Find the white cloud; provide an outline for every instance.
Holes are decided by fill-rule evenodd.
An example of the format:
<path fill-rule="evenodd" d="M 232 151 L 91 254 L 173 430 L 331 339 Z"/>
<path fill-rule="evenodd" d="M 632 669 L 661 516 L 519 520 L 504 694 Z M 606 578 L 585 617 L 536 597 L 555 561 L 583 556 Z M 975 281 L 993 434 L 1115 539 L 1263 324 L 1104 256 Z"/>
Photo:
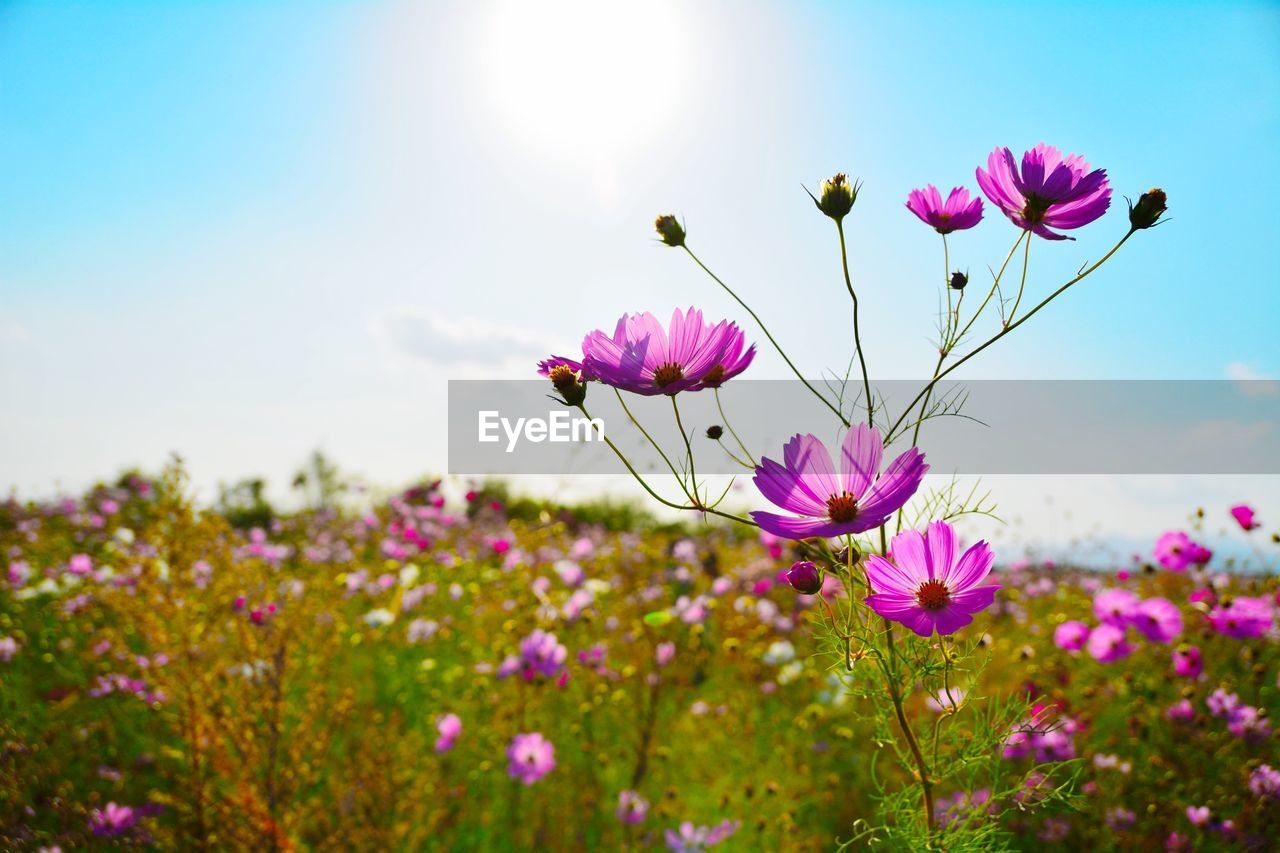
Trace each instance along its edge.
<path fill-rule="evenodd" d="M 469 317 L 446 317 L 442 315 L 412 310 L 391 310 L 375 316 L 369 322 L 370 332 L 395 356 L 419 363 L 454 369 L 487 369 L 502 370 L 518 364 L 524 366 L 532 379 L 534 364 L 560 349 L 546 339 L 518 328 Z"/>

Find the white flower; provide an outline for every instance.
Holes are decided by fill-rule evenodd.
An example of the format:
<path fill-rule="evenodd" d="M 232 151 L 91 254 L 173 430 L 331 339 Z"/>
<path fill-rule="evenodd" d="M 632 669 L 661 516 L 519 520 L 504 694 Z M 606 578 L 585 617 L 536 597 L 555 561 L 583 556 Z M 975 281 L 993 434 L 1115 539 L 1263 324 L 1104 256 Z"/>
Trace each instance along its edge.
<path fill-rule="evenodd" d="M 366 613 L 363 618 L 364 622 L 369 625 L 375 627 L 382 627 L 392 624 L 395 620 L 395 616 L 389 609 L 383 608 L 379 608 Z"/>

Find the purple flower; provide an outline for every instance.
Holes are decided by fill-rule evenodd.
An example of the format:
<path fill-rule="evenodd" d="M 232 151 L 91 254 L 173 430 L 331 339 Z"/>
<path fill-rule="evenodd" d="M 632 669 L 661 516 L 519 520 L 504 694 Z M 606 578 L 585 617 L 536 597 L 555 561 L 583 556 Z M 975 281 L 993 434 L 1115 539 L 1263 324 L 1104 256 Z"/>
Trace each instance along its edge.
<path fill-rule="evenodd" d="M 1218 717 L 1225 717 L 1232 713 L 1241 704 L 1238 695 L 1233 693 L 1228 693 L 1224 688 L 1218 688 L 1206 698 L 1206 704 L 1213 716 Z"/>
<path fill-rule="evenodd" d="M 554 748 L 540 733 L 516 734 L 507 751 L 509 761 L 508 772 L 510 776 L 526 785 L 532 785 L 552 771 L 555 767 Z"/>
<path fill-rule="evenodd" d="M 553 634 L 536 629 L 520 643 L 519 655 L 506 658 L 499 667 L 497 673 L 500 679 L 518 673 L 527 681 L 532 681 L 540 677 L 554 679 L 563 672 L 568 653 L 566 649 Z"/>
<path fill-rule="evenodd" d="M 1259 741 L 1265 739 L 1270 733 L 1270 724 L 1262 712 L 1257 708 L 1245 705 L 1239 705 L 1230 711 L 1227 718 L 1228 723 L 1227 727 L 1229 732 L 1235 736 L 1251 741 Z"/>
<path fill-rule="evenodd" d="M 802 594 L 812 595 L 820 591 L 823 584 L 823 577 L 821 572 L 812 561 L 796 561 L 786 575 L 788 582 L 796 591 Z"/>
<path fill-rule="evenodd" d="M 894 538 L 891 547 L 892 562 L 877 555 L 867 556 L 866 577 L 874 592 L 864 599 L 868 606 L 884 618 L 904 624 L 920 636 L 928 638 L 936 629 L 939 634 L 950 634 L 973 621 L 971 616 L 991 605 L 999 585 L 979 585 L 990 572 L 995 557 L 985 542 L 979 542 L 957 557 L 957 540 L 953 530 L 946 522 L 938 521 L 930 524 L 925 536 L 916 531 L 905 531 Z"/>
<path fill-rule="evenodd" d="M 954 187 L 944 204 L 939 191 L 930 183 L 924 190 L 912 189 L 905 206 L 925 223 L 931 226 L 940 234 L 945 234 L 974 227 L 982 218 L 982 201 L 979 197 L 971 200 L 968 190 L 963 187 Z"/>
<path fill-rule="evenodd" d="M 777 506 L 802 516 L 797 518 L 761 511 L 752 512 L 751 517 L 767 532 L 787 538 L 832 537 L 869 530 L 882 525 L 913 496 L 928 468 L 920 451 L 914 447 L 899 456 L 880 474 L 883 449 L 880 431 L 860 423 L 848 432 L 843 442 L 839 475 L 824 444 L 813 435 L 796 435 L 784 446 L 783 465 L 764 457 L 756 470 L 754 482 L 764 497 Z"/>
<path fill-rule="evenodd" d="M 1084 647 L 1090 633 L 1089 627 L 1083 622 L 1072 620 L 1063 623 L 1056 628 L 1053 637 L 1054 643 L 1058 648 L 1073 652 L 1078 651 Z"/>
<path fill-rule="evenodd" d="M 1176 605 L 1164 598 L 1157 597 L 1143 600 L 1136 605 L 1131 616 L 1131 624 L 1149 640 L 1162 643 L 1168 643 L 1181 634 L 1183 627 L 1182 613 Z"/>
<path fill-rule="evenodd" d="M 678 829 L 668 828 L 665 832 L 664 839 L 669 849 L 677 853 L 693 853 L 721 843 L 735 833 L 740 825 L 738 821 L 725 820 L 713 827 L 696 826 L 688 821 L 683 822 Z"/>
<path fill-rule="evenodd" d="M 1261 637 L 1271 629 L 1273 622 L 1272 604 L 1265 598 L 1254 598 L 1241 596 L 1227 601 L 1212 610 L 1209 615 L 1210 623 L 1217 632 L 1239 639 L 1254 638 Z"/>
<path fill-rule="evenodd" d="M 90 815 L 90 828 L 95 836 L 104 837 L 110 837 L 122 835 L 134 826 L 138 819 L 137 813 L 130 807 L 110 802 L 102 809 L 93 809 Z"/>
<path fill-rule="evenodd" d="M 437 729 L 439 736 L 435 744 L 435 752 L 444 753 L 453 749 L 457 738 L 461 733 L 462 727 L 460 719 L 456 714 L 449 713 L 441 717 L 437 723 Z"/>
<path fill-rule="evenodd" d="M 1126 641 L 1125 631 L 1110 624 L 1103 624 L 1094 629 L 1088 638 L 1087 647 L 1089 654 L 1095 659 L 1102 663 L 1110 663 L 1125 658 L 1132 652 L 1132 648 Z"/>
<path fill-rule="evenodd" d="M 1210 817 L 1211 812 L 1208 806 L 1187 806 L 1186 811 L 1186 815 L 1190 823 L 1195 826 L 1201 826 L 1207 823 Z"/>
<path fill-rule="evenodd" d="M 1198 678 L 1203 671 L 1203 659 L 1200 651 L 1197 646 L 1183 645 L 1175 649 L 1172 654 L 1172 659 L 1175 673 L 1179 676 L 1193 679 Z"/>
<path fill-rule="evenodd" d="M 616 814 L 618 818 L 623 824 L 636 825 L 641 823 L 646 819 L 650 804 L 637 792 L 630 790 L 620 791 L 618 806 Z"/>
<path fill-rule="evenodd" d="M 627 315 L 620 319 L 612 336 L 600 330 L 590 332 L 583 341 L 583 370 L 586 375 L 613 387 L 643 395 L 673 394 L 716 387 L 745 370 L 755 356 L 754 344 L 745 350 L 743 333 L 736 325 L 726 320 L 714 325 L 704 323 L 701 311 L 691 308 L 686 312 L 675 309 L 668 330 L 650 313 Z"/>
<path fill-rule="evenodd" d="M 1092 170 L 1082 156 L 1073 154 L 1064 158 L 1058 149 L 1042 143 L 1023 154 L 1021 169 L 1008 147 L 995 149 L 988 157 L 988 172 L 978 167 L 976 174 L 979 185 L 988 198 L 1017 226 L 1050 240 L 1074 239 L 1048 229 L 1074 229 L 1086 225 L 1100 217 L 1109 208 L 1111 193 L 1104 169 Z"/>
<path fill-rule="evenodd" d="M 1249 779 L 1248 786 L 1251 793 L 1260 798 L 1265 797 L 1280 798 L 1280 772 L 1269 765 L 1263 764 L 1254 770 Z"/>
<path fill-rule="evenodd" d="M 1097 593 L 1092 604 L 1095 616 L 1103 623 L 1123 630 L 1129 623 L 1138 604 L 1138 597 L 1133 593 L 1124 589 L 1108 589 Z"/>

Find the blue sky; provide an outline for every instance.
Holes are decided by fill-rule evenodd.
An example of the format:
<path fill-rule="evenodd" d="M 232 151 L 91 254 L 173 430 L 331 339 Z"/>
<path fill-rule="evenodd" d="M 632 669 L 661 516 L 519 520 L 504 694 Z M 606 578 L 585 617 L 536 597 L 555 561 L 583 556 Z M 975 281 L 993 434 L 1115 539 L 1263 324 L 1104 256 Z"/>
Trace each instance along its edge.
<path fill-rule="evenodd" d="M 652 216 L 671 209 L 686 218 L 693 247 L 757 307 L 810 373 L 845 365 L 849 335 L 832 230 L 799 189 L 839 169 L 863 178 L 866 188 L 848 225 L 873 375 L 908 378 L 927 372 L 941 258 L 937 237 L 901 207 L 909 189 L 927 183 L 974 186 L 973 170 L 997 144 L 1021 150 L 1044 139 L 1109 170 L 1118 206 L 1070 243 L 1033 247 L 1032 293 L 1044 293 L 1124 231 L 1123 199 L 1156 184 L 1169 191 L 1172 222 L 1140 238 L 1056 308 L 965 369 L 970 377 L 1210 378 L 1280 373 L 1274 327 L 1280 304 L 1272 246 L 1280 144 L 1280 6 L 1264 3 L 931 4 L 742 2 L 601 4 L 431 3 L 114 2 L 4 4 L 0 9 L 0 386 L 7 403 L 0 433 L 0 485 L 38 494 L 183 452 L 202 484 L 263 471 L 278 482 L 316 445 L 375 482 L 391 484 L 444 464 L 443 385 L 449 377 L 522 376 L 529 359 L 550 347 L 572 347 L 587 329 L 610 325 L 621 312 L 697 303 L 710 312 L 747 320 L 686 261 L 651 241 Z M 979 228 L 952 240 L 952 262 L 977 274 L 1000 259 L 1016 234 L 991 212 Z M 764 353 L 752 373 L 785 376 L 780 359 Z M 1188 506 L 1188 483 L 1167 485 L 1170 505 Z M 1275 496 L 1275 480 L 1252 480 L 1246 487 Z"/>

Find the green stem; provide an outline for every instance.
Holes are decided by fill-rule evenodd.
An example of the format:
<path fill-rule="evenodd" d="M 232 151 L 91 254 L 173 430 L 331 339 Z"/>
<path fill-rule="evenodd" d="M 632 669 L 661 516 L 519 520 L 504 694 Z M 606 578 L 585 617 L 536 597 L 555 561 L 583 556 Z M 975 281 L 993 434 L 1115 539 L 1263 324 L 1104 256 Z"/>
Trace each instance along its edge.
<path fill-rule="evenodd" d="M 731 425 L 722 406 L 719 394 L 719 388 L 714 388 L 713 393 L 721 419 L 743 453 L 752 464 L 748 467 L 756 468 L 758 464 L 753 456 Z"/>
<path fill-rule="evenodd" d="M 1037 313 L 1069 288 L 1089 275 L 1111 258 L 1132 235 L 1136 229 L 1130 229 L 1120 241 L 1098 261 L 1062 285 L 1034 307 L 1022 318 L 1011 323 L 995 335 L 939 373 L 930 382 L 907 407 L 886 435 L 886 444 L 890 440 L 907 416 L 932 388 L 941 380 L 972 358 L 1029 320 Z"/>
<path fill-rule="evenodd" d="M 1024 251 L 1024 262 L 1019 289 L 1014 305 L 1005 324 L 1006 326 L 1013 321 L 1022 298 L 1025 288 L 1028 270 L 1030 245 L 1032 244 L 1032 240 L 1028 238 L 1025 244 Z"/>
<path fill-rule="evenodd" d="M 1023 239 L 1027 239 L 1030 232 L 1022 231 L 1008 253 L 985 298 L 963 329 L 959 332 L 949 346 L 948 351 L 967 334 L 997 291 L 1004 273 L 1014 253 Z"/>
<path fill-rule="evenodd" d="M 808 381 L 804 377 L 774 338 L 754 311 L 723 281 L 710 270 L 688 247 L 684 246 L 685 250 L 692 260 L 732 297 L 753 319 L 788 366 L 806 388 L 837 416 L 846 427 L 850 425 L 849 421 L 836 406 L 832 403 Z"/>
<path fill-rule="evenodd" d="M 695 506 L 702 508 L 703 502 L 698 494 L 694 456 L 689 436 L 683 425 L 675 394 L 670 396 L 677 426 L 686 448 L 689 470 L 691 490 L 693 495 L 691 499 Z"/>
<path fill-rule="evenodd" d="M 933 789 L 927 766 L 916 737 L 906 717 L 902 699 L 896 677 L 897 667 L 896 658 L 897 654 L 892 623 L 886 618 L 882 618 L 884 623 L 886 643 L 892 665 L 889 669 L 895 674 L 887 676 L 886 680 L 897 718 L 917 768 L 922 790 L 928 830 L 931 836 L 934 830 L 934 812 Z"/>
<path fill-rule="evenodd" d="M 847 258 L 846 241 L 841 220 L 837 218 L 836 222 L 839 238 L 844 279 L 853 304 L 853 327 L 856 352 L 860 365 L 863 381 L 868 426 L 874 427 L 873 414 L 874 410 L 866 364 L 860 338 L 859 317 L 859 301 L 851 282 Z"/>

